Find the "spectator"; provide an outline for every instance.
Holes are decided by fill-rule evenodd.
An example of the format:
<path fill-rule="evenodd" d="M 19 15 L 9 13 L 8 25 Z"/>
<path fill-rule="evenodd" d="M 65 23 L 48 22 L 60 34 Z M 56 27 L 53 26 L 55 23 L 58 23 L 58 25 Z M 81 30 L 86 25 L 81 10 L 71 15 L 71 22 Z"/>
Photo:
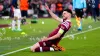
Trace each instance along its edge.
<path fill-rule="evenodd" d="M 27 12 L 29 7 L 28 0 L 20 0 L 20 7 L 22 19 L 21 23 L 24 24 L 26 23 L 26 17 L 28 17 L 28 13 Z"/>
<path fill-rule="evenodd" d="M 64 7 L 63 5 L 64 9 L 66 9 L 70 7 L 72 7 L 71 1 L 69 0 L 68 0 L 64 2 Z M 71 9 L 72 8 L 70 8 L 70 9 Z"/>
<path fill-rule="evenodd" d="M 99 4 L 99 10 L 100 8 L 100 2 Z"/>
<path fill-rule="evenodd" d="M 9 14 L 10 10 L 10 7 L 9 0 L 4 0 L 3 5 L 4 7 L 3 12 L 3 16 L 9 16 L 10 12 Z"/>
<path fill-rule="evenodd" d="M 99 1 L 99 16 L 98 20 L 100 21 L 100 0 Z"/>
<path fill-rule="evenodd" d="M 28 0 L 20 0 L 20 8 L 22 17 L 26 17 L 24 16 L 28 17 L 27 12 L 29 4 L 28 6 Z"/>
<path fill-rule="evenodd" d="M 38 13 L 39 9 L 38 11 L 40 0 L 31 0 L 31 4 L 34 12 L 33 17 L 38 18 Z"/>
<path fill-rule="evenodd" d="M 99 0 L 91 0 L 92 8 L 92 15 L 94 19 L 95 23 L 96 21 L 96 17 L 98 20 L 99 16 L 99 10 L 98 6 L 99 4 Z"/>
<path fill-rule="evenodd" d="M 50 6 L 51 11 L 55 13 L 56 11 L 56 2 L 58 1 L 55 0 L 51 2 L 51 8 Z"/>
<path fill-rule="evenodd" d="M 58 2 L 56 4 L 56 14 L 59 16 L 61 16 L 63 9 L 63 0 L 58 0 Z"/>
<path fill-rule="evenodd" d="M 2 3 L 0 3 L 0 18 L 2 15 L 3 6 Z"/>
<path fill-rule="evenodd" d="M 92 14 L 92 9 L 91 4 L 92 6 L 91 1 L 92 0 L 87 0 L 86 4 L 87 2 L 87 6 L 86 15 L 87 18 L 88 16 L 91 17 L 90 15 Z"/>

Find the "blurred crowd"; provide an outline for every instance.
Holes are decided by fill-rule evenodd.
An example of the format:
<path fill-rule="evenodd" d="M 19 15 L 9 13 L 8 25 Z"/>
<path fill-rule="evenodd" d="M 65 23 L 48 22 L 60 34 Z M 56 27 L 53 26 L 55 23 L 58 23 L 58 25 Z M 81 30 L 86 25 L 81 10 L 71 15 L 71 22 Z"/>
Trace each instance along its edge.
<path fill-rule="evenodd" d="M 13 13 L 12 9 L 13 11 L 12 6 L 15 8 L 18 8 L 16 7 L 20 8 L 23 13 L 27 15 L 26 16 L 27 18 L 29 15 L 38 14 L 38 16 L 49 16 L 46 14 L 48 14 L 44 6 L 45 3 L 47 3 L 52 11 L 59 16 L 61 16 L 61 14 L 63 10 L 64 9 L 68 8 L 72 10 L 73 10 L 73 4 L 72 0 L 20 0 L 20 2 L 18 5 L 17 0 L 0 0 L 0 6 L 3 5 L 3 9 L 1 11 L 0 9 L 0 16 L 8 16 L 13 17 Z M 93 5 L 91 1 L 92 0 L 86 0 L 87 7 L 86 10 L 85 14 L 86 16 L 91 15 L 92 15 L 92 11 Z M 99 2 L 99 4 L 94 4 L 96 5 L 95 9 L 96 7 L 95 11 L 95 13 L 96 11 L 98 16 L 100 13 L 100 1 L 98 0 Z M 0 8 L 1 9 L 1 6 Z"/>

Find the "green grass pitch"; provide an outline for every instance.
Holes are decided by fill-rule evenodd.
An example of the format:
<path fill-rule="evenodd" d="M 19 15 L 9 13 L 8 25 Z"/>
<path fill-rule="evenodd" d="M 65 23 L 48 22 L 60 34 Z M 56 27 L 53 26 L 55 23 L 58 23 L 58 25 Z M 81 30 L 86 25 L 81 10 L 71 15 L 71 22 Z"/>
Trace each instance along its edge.
<path fill-rule="evenodd" d="M 41 18 L 43 19 L 38 19 L 38 23 L 34 24 L 30 24 L 31 20 L 32 19 L 27 19 L 27 22 L 29 22 L 25 25 L 21 25 L 22 31 L 22 32 L 13 32 L 10 27 L 2 28 L 0 28 L 0 56 L 2 56 L 3 53 L 6 56 L 100 56 L 100 34 L 99 36 L 100 32 L 100 23 L 99 21 L 95 22 L 91 19 L 84 19 L 83 22 L 83 30 L 81 31 L 77 31 L 77 27 L 76 22 L 74 18 L 72 18 L 72 26 L 70 30 L 66 33 L 65 37 L 61 40 L 60 45 L 66 48 L 66 51 L 49 52 L 31 52 L 29 48 L 28 48 L 25 47 L 27 47 L 31 46 L 37 42 L 44 36 L 48 36 L 49 33 L 56 28 L 59 23 L 54 20 L 50 18 Z M 6 20 L 0 19 L 0 24 L 9 24 L 11 23 L 11 19 Z M 20 49 L 23 49 L 24 48 L 26 48 L 27 49 L 23 50 Z M 24 33 L 26 34 L 21 34 L 23 32 L 26 32 Z M 44 24 L 41 23 L 44 22 Z M 22 51 L 18 51 L 20 50 L 21 50 Z M 10 53 L 12 54 L 9 54 Z"/>

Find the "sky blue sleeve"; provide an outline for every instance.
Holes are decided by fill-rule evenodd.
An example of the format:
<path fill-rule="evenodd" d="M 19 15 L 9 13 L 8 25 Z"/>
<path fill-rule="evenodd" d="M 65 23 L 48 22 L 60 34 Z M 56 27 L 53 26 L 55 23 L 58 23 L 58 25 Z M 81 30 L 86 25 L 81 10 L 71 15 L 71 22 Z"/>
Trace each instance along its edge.
<path fill-rule="evenodd" d="M 86 0 L 84 0 L 84 8 L 86 8 Z"/>
<path fill-rule="evenodd" d="M 75 10 L 75 0 L 73 0 L 73 10 Z"/>

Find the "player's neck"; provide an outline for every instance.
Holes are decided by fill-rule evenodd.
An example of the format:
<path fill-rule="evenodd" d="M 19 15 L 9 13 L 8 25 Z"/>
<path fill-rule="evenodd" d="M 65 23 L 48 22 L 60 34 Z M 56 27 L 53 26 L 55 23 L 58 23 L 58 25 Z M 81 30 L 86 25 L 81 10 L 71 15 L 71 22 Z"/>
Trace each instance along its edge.
<path fill-rule="evenodd" d="M 71 23 L 71 16 L 69 16 L 66 20 L 66 21 L 70 21 Z"/>
<path fill-rule="evenodd" d="M 70 19 L 66 19 L 65 21 L 64 19 L 64 23 L 66 21 L 72 22 L 71 21 Z"/>

